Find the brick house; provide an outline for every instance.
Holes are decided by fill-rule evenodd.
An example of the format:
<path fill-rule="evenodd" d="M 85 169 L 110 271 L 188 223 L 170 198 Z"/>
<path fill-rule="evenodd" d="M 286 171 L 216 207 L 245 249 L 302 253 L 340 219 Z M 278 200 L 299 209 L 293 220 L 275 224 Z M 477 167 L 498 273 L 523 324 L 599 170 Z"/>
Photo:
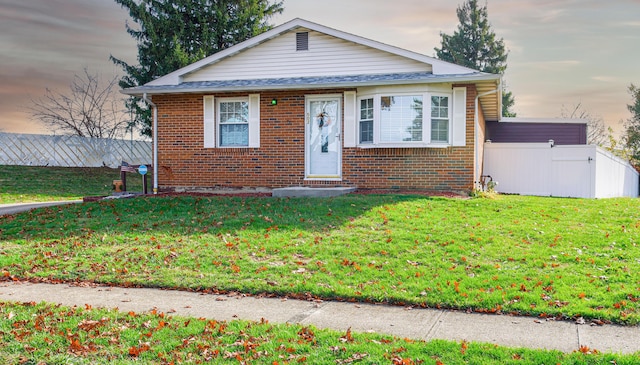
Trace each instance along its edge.
<path fill-rule="evenodd" d="M 501 113 L 501 79 L 499 75 L 487 74 L 299 19 L 295 19 L 271 30 L 144 85 L 124 90 L 125 94 L 140 96 L 151 102 L 154 108 L 154 166 L 154 189 L 166 190 L 226 187 L 273 188 L 295 186 L 343 186 L 364 189 L 405 189 L 469 191 L 481 176 L 485 121 L 498 121 Z"/>

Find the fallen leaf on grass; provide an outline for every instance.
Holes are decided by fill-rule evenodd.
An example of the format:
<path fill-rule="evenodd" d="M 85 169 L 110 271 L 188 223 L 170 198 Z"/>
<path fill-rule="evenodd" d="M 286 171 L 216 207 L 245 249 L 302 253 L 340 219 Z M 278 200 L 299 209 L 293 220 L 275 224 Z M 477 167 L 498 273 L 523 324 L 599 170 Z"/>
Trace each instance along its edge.
<path fill-rule="evenodd" d="M 93 329 L 102 323 L 104 323 L 100 321 L 92 320 L 85 319 L 78 324 L 78 328 L 79 328 L 85 331 L 89 331 Z"/>
<path fill-rule="evenodd" d="M 369 354 L 365 353 L 355 353 L 348 358 L 346 359 L 340 359 L 336 360 L 337 365 L 338 364 L 347 364 L 362 360 L 363 359 L 369 356 Z"/>
<path fill-rule="evenodd" d="M 464 340 L 461 343 L 461 350 L 460 348 L 461 354 L 465 355 L 463 354 L 465 354 L 467 349 L 468 349 L 468 342 Z"/>
<path fill-rule="evenodd" d="M 96 352 L 97 350 L 96 346 L 92 343 L 90 343 L 86 345 L 82 345 L 77 338 L 71 340 L 71 342 L 69 346 L 69 352 L 76 355 L 84 355 L 91 352 Z"/>
<path fill-rule="evenodd" d="M 598 354 L 599 352 L 598 350 L 589 348 L 588 346 L 580 346 L 580 348 L 575 352 L 579 352 L 585 354 Z"/>
<path fill-rule="evenodd" d="M 142 353 L 150 350 L 150 344 L 148 343 L 143 343 L 139 346 L 134 346 L 129 349 L 129 355 L 133 357 L 137 357 Z"/>
<path fill-rule="evenodd" d="M 339 338 L 340 341 L 344 343 L 347 342 L 353 342 L 354 339 L 353 339 L 351 331 L 351 327 L 350 326 L 347 330 L 345 335 Z"/>

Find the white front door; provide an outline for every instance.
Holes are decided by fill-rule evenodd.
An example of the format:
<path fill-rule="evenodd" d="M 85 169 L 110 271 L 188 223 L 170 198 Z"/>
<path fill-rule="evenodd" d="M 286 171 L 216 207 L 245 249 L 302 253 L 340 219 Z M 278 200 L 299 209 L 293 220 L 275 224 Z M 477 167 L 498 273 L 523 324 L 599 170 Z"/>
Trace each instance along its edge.
<path fill-rule="evenodd" d="M 341 96 L 314 96 L 306 98 L 306 128 L 305 157 L 306 179 L 338 180 L 341 178 Z"/>

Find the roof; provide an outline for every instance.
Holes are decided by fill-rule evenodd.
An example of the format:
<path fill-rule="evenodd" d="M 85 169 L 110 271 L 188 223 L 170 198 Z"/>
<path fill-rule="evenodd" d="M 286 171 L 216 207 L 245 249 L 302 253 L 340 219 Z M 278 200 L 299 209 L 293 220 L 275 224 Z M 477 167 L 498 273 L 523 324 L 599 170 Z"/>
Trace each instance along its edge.
<path fill-rule="evenodd" d="M 194 82 L 185 82 L 175 85 L 157 85 L 147 84 L 143 86 L 126 89 L 125 94 L 140 94 L 145 92 L 151 94 L 184 93 L 216 91 L 220 92 L 244 90 L 248 91 L 259 90 L 290 89 L 311 88 L 356 87 L 401 84 L 432 83 L 440 83 L 447 82 L 456 83 L 474 81 L 494 81 L 495 78 L 484 73 L 476 72 L 471 74 L 453 75 L 435 75 L 429 72 L 407 73 L 339 76 L 313 77 L 301 77 L 266 79 L 236 80 L 218 80 Z"/>
<path fill-rule="evenodd" d="M 250 91 L 282 89 L 296 89 L 370 86 L 427 83 L 466 83 L 470 82 L 478 84 L 478 92 L 483 95 L 480 99 L 487 120 L 499 120 L 501 105 L 500 88 L 501 76 L 482 72 L 365 38 L 301 19 L 297 18 L 254 37 L 150 82 L 144 85 L 123 90 L 124 94 L 132 95 L 201 92 Z M 251 79 L 219 80 L 210 80 L 185 82 L 185 78 L 208 67 L 216 67 L 215 65 L 287 33 L 299 29 L 310 30 L 353 43 L 430 66 L 430 72 L 399 72 L 383 74 L 367 74 L 280 78 L 258 77 Z"/>

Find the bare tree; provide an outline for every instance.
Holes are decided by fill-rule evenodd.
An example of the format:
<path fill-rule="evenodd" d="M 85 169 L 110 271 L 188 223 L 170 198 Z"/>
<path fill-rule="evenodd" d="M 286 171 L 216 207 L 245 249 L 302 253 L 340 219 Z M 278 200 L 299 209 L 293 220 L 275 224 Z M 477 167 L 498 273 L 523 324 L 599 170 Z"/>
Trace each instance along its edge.
<path fill-rule="evenodd" d="M 102 83 L 99 75 L 90 73 L 85 67 L 83 76 L 75 74 L 68 94 L 47 88 L 45 95 L 41 98 L 32 100 L 33 105 L 29 108 L 33 118 L 42 122 L 55 132 L 63 134 L 97 138 L 116 138 L 124 136 L 129 125 L 129 117 L 125 108 L 125 103 L 118 91 L 118 77 L 114 76 L 105 83 Z"/>
<path fill-rule="evenodd" d="M 587 143 L 602 146 L 609 141 L 609 137 L 603 118 L 600 116 L 595 115 L 591 113 L 582 106 L 582 103 L 578 103 L 569 108 L 562 106 L 561 115 L 562 118 L 583 119 L 587 121 Z"/>

